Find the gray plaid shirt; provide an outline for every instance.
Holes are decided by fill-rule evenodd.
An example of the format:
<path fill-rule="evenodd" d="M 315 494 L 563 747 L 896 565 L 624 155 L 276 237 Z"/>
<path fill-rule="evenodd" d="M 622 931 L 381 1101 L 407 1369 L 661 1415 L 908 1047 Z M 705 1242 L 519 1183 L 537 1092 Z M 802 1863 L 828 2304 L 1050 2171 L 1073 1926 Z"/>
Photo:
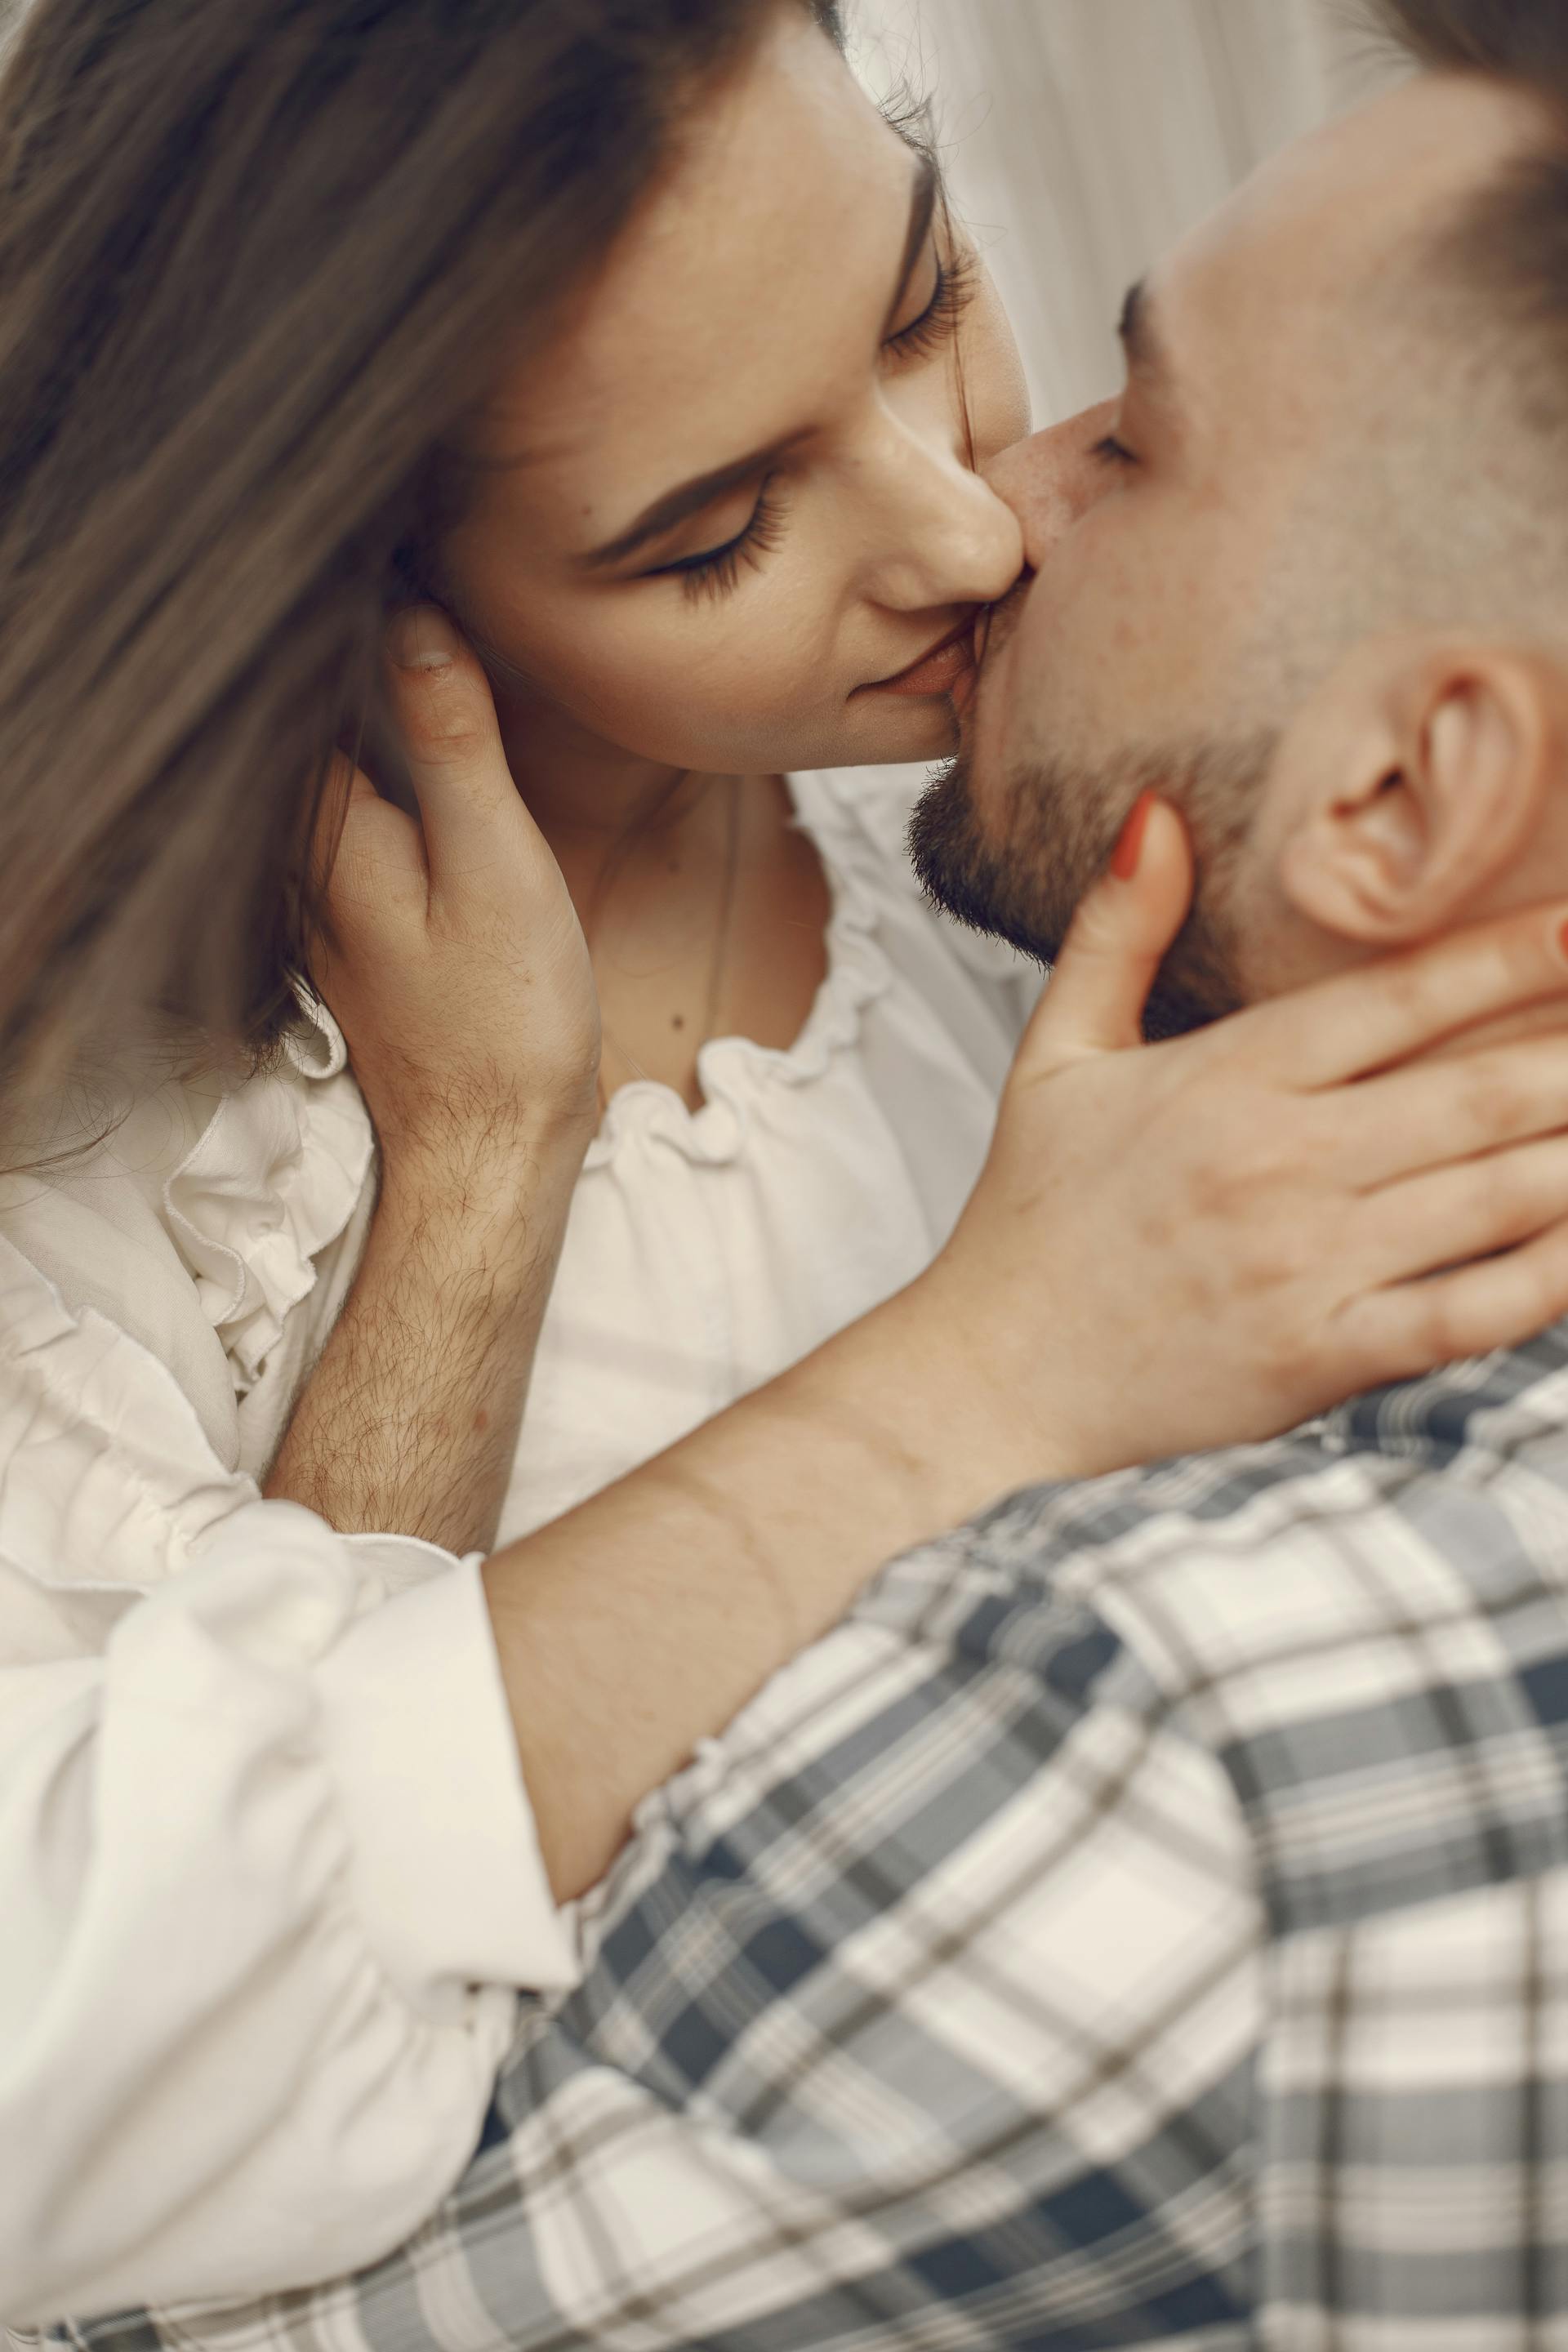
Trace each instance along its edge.
<path fill-rule="evenodd" d="M 1568 2339 L 1568 1333 L 1362 1403 L 1288 1443 L 1021 1496 L 884 1572 L 841 1629 L 792 1667 L 643 1814 L 636 1840 L 590 1911 L 587 1979 L 574 1996 L 526 2008 L 482 2145 L 447 2205 L 407 2248 L 363 2275 L 235 2313 L 130 2317 L 60 2335 L 111 2352 L 480 2352 L 593 2345 L 763 2352 L 1265 2346 L 1318 2352 L 1545 2352 Z"/>

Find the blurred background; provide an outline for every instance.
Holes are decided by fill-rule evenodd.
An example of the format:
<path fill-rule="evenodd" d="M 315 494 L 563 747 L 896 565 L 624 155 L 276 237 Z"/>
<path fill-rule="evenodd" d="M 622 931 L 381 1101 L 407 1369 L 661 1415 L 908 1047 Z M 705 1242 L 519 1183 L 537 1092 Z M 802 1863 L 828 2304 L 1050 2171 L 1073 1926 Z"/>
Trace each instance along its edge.
<path fill-rule="evenodd" d="M 1121 379 L 1114 329 L 1126 289 L 1156 257 L 1276 147 L 1390 79 L 1391 61 L 1369 36 L 1354 0 L 847 0 L 857 67 L 879 99 L 905 89 L 931 100 L 955 197 L 1008 301 L 1029 373 L 1037 425 L 1047 425 L 1118 390 Z"/>

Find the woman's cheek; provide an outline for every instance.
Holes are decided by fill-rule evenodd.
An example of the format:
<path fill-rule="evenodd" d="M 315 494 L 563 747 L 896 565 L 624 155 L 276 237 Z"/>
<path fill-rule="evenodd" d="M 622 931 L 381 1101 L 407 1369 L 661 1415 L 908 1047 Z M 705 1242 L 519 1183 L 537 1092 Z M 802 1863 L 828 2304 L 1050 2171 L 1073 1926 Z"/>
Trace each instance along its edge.
<path fill-rule="evenodd" d="M 761 581 L 745 572 L 733 598 L 689 600 L 677 586 L 637 596 L 641 609 L 604 604 L 575 617 L 557 613 L 556 626 L 508 654 L 537 691 L 623 750 L 664 763 L 747 773 L 799 728 L 813 688 L 821 699 L 821 673 L 813 681 L 811 650 L 769 626 Z"/>
<path fill-rule="evenodd" d="M 680 665 L 678 632 L 639 590 L 636 600 L 596 597 L 575 609 L 568 603 L 556 602 L 547 628 L 531 630 L 520 663 L 541 691 L 562 701 L 581 717 L 591 708 L 619 716 L 650 710 L 676 698 Z M 672 591 L 669 602 L 679 604 L 679 593 Z"/>

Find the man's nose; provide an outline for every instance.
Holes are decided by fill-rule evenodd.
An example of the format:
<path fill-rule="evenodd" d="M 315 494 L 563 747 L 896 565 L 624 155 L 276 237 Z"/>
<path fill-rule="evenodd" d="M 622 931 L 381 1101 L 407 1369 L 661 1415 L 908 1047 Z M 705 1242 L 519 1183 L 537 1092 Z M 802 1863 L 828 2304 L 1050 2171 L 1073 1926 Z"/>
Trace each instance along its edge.
<path fill-rule="evenodd" d="M 1106 485 L 1105 468 L 1090 453 L 1113 427 L 1119 404 L 1113 398 L 1013 446 L 983 468 L 988 485 L 1016 514 L 1023 534 L 1026 562 L 1030 570 L 1038 570 L 1060 538 L 1097 502 Z"/>

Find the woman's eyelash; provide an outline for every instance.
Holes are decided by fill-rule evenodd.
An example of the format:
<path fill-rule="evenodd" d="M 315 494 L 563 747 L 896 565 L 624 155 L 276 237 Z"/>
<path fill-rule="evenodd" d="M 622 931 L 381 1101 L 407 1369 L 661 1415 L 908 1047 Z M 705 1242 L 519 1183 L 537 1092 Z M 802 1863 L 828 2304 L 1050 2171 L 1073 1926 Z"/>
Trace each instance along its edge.
<path fill-rule="evenodd" d="M 978 290 L 979 270 L 977 258 L 972 249 L 963 249 L 946 261 L 938 260 L 936 287 L 931 302 L 916 320 L 889 339 L 886 348 L 903 356 L 928 355 L 942 346 L 952 335 Z"/>
<path fill-rule="evenodd" d="M 775 476 L 764 478 L 754 509 L 742 530 L 723 546 L 660 567 L 653 576 L 679 576 L 685 593 L 694 601 L 728 594 L 736 587 L 742 562 L 755 567 L 782 542 L 784 501 Z"/>
<path fill-rule="evenodd" d="M 1135 466 L 1140 462 L 1134 454 L 1113 435 L 1105 436 L 1089 449 L 1090 457 L 1112 466 Z"/>
<path fill-rule="evenodd" d="M 752 515 L 742 530 L 726 545 L 659 567 L 648 577 L 678 576 L 686 595 L 694 602 L 723 596 L 736 589 L 742 562 L 756 567 L 783 542 L 784 499 L 775 476 L 765 478 Z M 902 356 L 924 356 L 935 352 L 952 337 L 978 289 L 978 263 L 973 252 L 965 249 L 945 262 L 938 260 L 936 289 L 925 310 L 910 325 L 890 339 L 887 347 Z"/>

